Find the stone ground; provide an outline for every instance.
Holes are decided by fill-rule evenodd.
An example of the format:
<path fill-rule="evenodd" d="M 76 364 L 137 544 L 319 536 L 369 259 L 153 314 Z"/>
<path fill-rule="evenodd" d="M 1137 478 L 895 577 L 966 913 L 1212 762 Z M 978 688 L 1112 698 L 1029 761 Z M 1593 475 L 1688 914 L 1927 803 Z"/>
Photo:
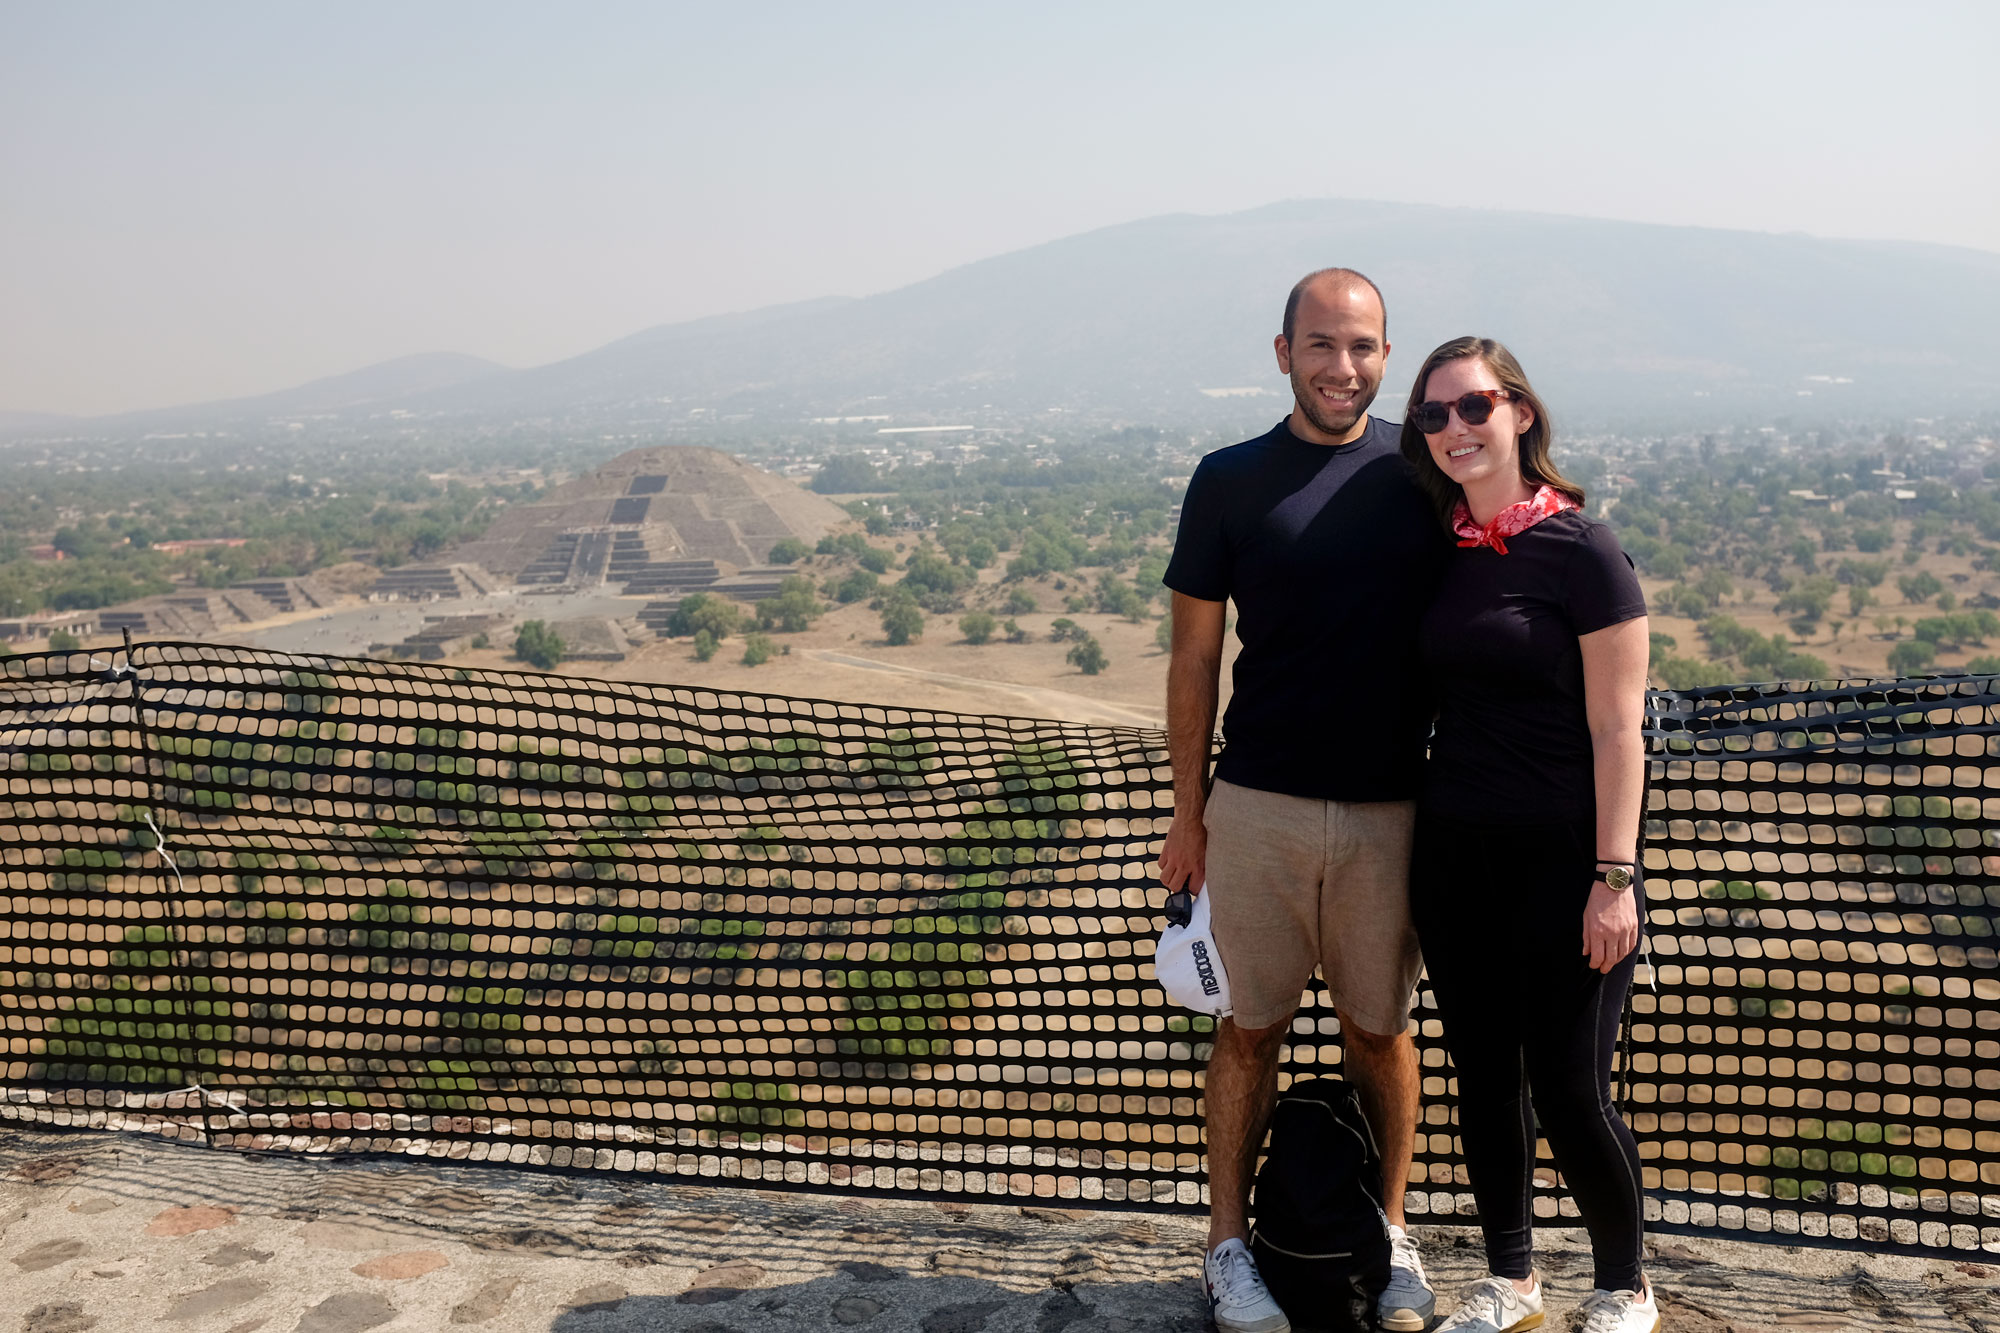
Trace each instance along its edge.
<path fill-rule="evenodd" d="M 0 1128 L 0 1333 L 115 1333 L 142 1328 L 210 1333 L 358 1333 L 362 1330 L 478 1330 L 482 1333 L 777 1333 L 853 1329 L 869 1333 L 1199 1333 L 1208 1325 L 1195 1274 L 1202 1244 L 1199 1223 L 1182 1216 L 1033 1207 L 896 1202 L 698 1186 L 637 1177 L 556 1175 L 432 1162 L 238 1154 L 125 1133 Z M 2000 1333 L 2000 1266 L 1659 1236 L 1650 1259 L 1672 1333 L 1816 1333 L 1886 1329 Z M 1555 1311 L 1567 1312 L 1588 1284 L 1589 1265 L 1579 1232 L 1545 1231 L 1542 1264 Z M 1476 1237 L 1464 1227 L 1421 1227 L 1417 1233 L 1440 1290 L 1459 1288 L 1480 1272 Z"/>

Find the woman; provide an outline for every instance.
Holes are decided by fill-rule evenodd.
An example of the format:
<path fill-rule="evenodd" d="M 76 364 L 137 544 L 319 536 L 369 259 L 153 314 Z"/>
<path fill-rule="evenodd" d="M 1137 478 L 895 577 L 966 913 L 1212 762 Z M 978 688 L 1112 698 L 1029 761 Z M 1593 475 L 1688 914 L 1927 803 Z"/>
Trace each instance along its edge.
<path fill-rule="evenodd" d="M 1532 1266 L 1532 1190 L 1537 1118 L 1592 1238 L 1597 1288 L 1582 1306 L 1586 1333 L 1657 1333 L 1659 1308 L 1641 1270 L 1641 1175 L 1635 1141 L 1610 1102 L 1610 1064 L 1640 936 L 1636 858 L 1644 776 L 1641 729 L 1649 642 L 1644 600 L 1630 563 L 1605 525 L 1583 515 L 1584 493 L 1551 463 L 1549 417 L 1514 357 L 1497 341 L 1463 337 L 1437 348 L 1416 376 L 1400 446 L 1460 548 L 1421 627 L 1420 650 L 1440 704 L 1410 869 L 1413 914 L 1458 1077 L 1460 1134 L 1486 1240 L 1491 1276 L 1476 1285 L 1438 1333 L 1501 1333 L 1542 1323 L 1542 1294 Z"/>

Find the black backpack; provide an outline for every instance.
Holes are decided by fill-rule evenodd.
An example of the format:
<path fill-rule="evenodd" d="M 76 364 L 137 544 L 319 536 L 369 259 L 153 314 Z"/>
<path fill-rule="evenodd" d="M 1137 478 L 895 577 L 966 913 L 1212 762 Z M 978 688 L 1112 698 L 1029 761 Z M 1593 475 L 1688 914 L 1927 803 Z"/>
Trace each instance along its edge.
<path fill-rule="evenodd" d="M 1274 1299 L 1296 1324 L 1341 1333 L 1363 1333 L 1376 1327 L 1376 1302 L 1389 1281 L 1390 1249 L 1386 1217 L 1381 1205 L 1381 1156 L 1354 1092 L 1339 1078 L 1321 1078 L 1296 1081 L 1275 1103 L 1267 1156 L 1255 1179 L 1250 1250 Z"/>

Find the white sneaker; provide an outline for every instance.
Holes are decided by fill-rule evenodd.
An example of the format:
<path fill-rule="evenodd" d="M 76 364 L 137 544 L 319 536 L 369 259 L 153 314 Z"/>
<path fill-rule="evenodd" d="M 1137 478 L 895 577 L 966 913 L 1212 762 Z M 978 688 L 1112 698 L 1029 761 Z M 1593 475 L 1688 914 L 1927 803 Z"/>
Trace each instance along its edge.
<path fill-rule="evenodd" d="M 1610 1291 L 1595 1289 L 1579 1309 L 1578 1333 L 1659 1333 L 1661 1322 L 1656 1296 L 1649 1287 L 1643 1297 L 1628 1290 Z"/>
<path fill-rule="evenodd" d="M 1490 1275 L 1470 1289 L 1459 1308 L 1439 1326 L 1437 1333 L 1510 1333 L 1541 1327 L 1544 1318 L 1542 1291 L 1538 1281 L 1532 1292 L 1524 1295 L 1516 1290 L 1511 1279 Z"/>
<path fill-rule="evenodd" d="M 1391 1225 L 1388 1229 L 1391 1248 L 1390 1279 L 1378 1302 L 1378 1318 L 1382 1328 L 1397 1333 L 1419 1333 L 1427 1327 L 1436 1307 L 1436 1298 L 1428 1282 L 1417 1246 L 1402 1227 Z"/>
<path fill-rule="evenodd" d="M 1291 1325 L 1285 1314 L 1272 1298 L 1245 1243 L 1239 1239 L 1230 1239 L 1218 1246 L 1205 1259 L 1205 1276 L 1212 1317 L 1219 1333 L 1291 1333 Z"/>

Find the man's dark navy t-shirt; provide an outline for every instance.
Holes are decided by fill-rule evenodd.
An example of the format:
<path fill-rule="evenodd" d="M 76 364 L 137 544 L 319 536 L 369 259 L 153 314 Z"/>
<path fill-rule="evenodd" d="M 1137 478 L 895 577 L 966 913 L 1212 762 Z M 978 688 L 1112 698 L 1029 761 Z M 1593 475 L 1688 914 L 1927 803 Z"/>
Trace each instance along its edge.
<path fill-rule="evenodd" d="M 1399 427 L 1373 418 L 1361 438 L 1347 446 L 1327 446 L 1300 440 L 1283 421 L 1267 435 L 1205 456 L 1190 482 L 1165 585 L 1192 598 L 1236 602 L 1239 651 L 1216 776 L 1237 785 L 1285 794 L 1354 802 L 1412 799 L 1418 794 L 1432 703 L 1417 662 L 1416 630 L 1452 547 L 1398 451 Z"/>
<path fill-rule="evenodd" d="M 1422 621 L 1421 646 L 1425 668 L 1438 694 L 1439 711 L 1424 799 L 1426 807 L 1469 821 L 1590 821 L 1595 813 L 1595 775 L 1579 637 L 1647 614 L 1637 575 L 1608 526 L 1571 509 L 1506 539 L 1505 556 L 1488 547 L 1455 550 L 1437 595 Z"/>

